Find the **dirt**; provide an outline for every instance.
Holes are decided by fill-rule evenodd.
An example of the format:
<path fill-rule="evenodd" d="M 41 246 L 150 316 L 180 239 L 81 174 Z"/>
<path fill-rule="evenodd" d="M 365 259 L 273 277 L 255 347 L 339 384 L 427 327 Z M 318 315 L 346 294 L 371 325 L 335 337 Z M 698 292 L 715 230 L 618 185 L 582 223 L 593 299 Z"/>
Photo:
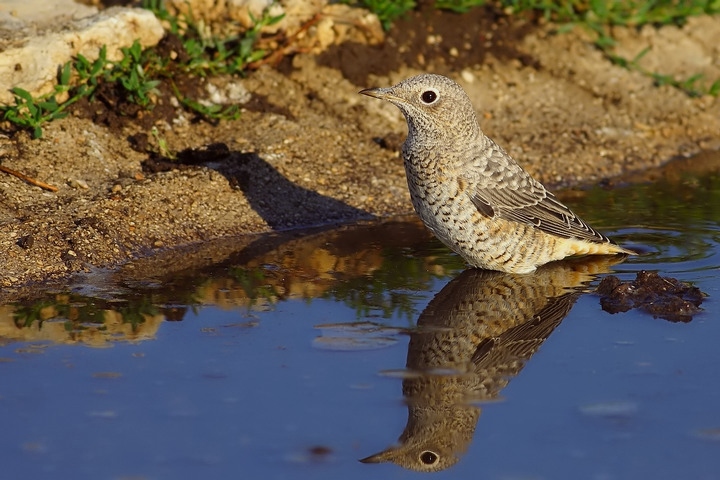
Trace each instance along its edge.
<path fill-rule="evenodd" d="M 242 77 L 191 79 L 178 75 L 173 79 L 187 96 L 210 90 L 242 106 L 242 116 L 236 121 L 207 122 L 184 110 L 172 100 L 167 82 L 153 112 L 134 110 L 117 91 L 103 91 L 99 102 L 78 104 L 70 116 L 45 126 L 43 139 L 33 141 L 27 133 L 7 131 L 0 139 L 1 164 L 59 188 L 57 192 L 46 191 L 0 172 L 0 282 L 5 294 L 47 280 L 119 265 L 126 261 L 214 239 L 408 213 L 412 211 L 398 150 L 407 128 L 396 108 L 357 94 L 364 87 L 388 85 L 422 71 L 440 72 L 458 79 L 467 90 L 481 118 L 482 128 L 543 182 L 553 188 L 591 184 L 663 164 L 676 157 L 720 148 L 720 100 L 709 96 L 693 98 L 669 86 L 655 87 L 653 80 L 610 63 L 591 43 L 581 28 L 566 33 L 532 15 L 509 17 L 489 6 L 461 15 L 422 8 L 394 26 L 382 46 L 342 43 L 318 55 L 297 53 L 284 57 L 276 67 L 265 66 Z M 720 65 L 715 45 L 720 45 L 720 18 L 704 17 L 706 56 L 711 65 Z M 178 159 L 166 159 L 151 131 L 153 125 Z M 640 42 L 653 32 L 627 30 L 622 37 L 627 44 Z M 685 32 L 688 42 L 697 37 L 695 24 L 672 32 Z M 179 45 L 169 37 L 160 48 L 178 53 Z M 668 68 L 684 60 L 680 53 L 663 59 Z"/>

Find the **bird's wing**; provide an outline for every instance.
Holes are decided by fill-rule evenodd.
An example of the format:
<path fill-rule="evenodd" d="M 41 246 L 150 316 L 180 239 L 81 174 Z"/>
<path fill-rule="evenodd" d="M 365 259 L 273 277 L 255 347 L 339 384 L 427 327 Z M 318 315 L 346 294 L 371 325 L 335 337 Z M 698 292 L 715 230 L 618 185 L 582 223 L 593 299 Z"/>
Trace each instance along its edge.
<path fill-rule="evenodd" d="M 576 292 L 570 292 L 556 297 L 550 298 L 545 306 L 535 314 L 533 318 L 504 332 L 497 337 L 486 339 L 479 344 L 471 360 L 478 369 L 500 368 L 504 370 L 515 361 L 519 360 L 524 362 L 529 359 L 567 315 L 580 295 Z M 522 364 L 518 366 L 522 368 Z"/>
<path fill-rule="evenodd" d="M 495 144 L 487 160 L 490 173 L 469 171 L 467 178 L 468 183 L 473 186 L 468 192 L 474 205 L 485 216 L 505 219 L 534 226 L 547 233 L 564 238 L 576 238 L 593 242 L 609 242 L 608 238 L 591 228 L 553 195 L 519 166 L 510 160 L 506 153 Z"/>

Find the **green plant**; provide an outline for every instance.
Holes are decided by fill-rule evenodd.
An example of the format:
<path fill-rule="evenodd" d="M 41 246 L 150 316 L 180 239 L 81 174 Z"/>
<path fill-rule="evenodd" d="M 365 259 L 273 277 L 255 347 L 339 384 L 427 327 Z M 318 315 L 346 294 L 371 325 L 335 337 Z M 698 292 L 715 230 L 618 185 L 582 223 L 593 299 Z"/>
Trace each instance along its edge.
<path fill-rule="evenodd" d="M 343 0 L 342 3 L 358 6 L 365 8 L 376 14 L 384 29 L 388 30 L 394 21 L 416 7 L 416 2 L 412 0 Z"/>
<path fill-rule="evenodd" d="M 35 98 L 27 91 L 19 87 L 15 87 L 11 89 L 14 99 L 14 105 L 0 108 L 3 119 L 8 121 L 23 129 L 30 130 L 35 139 L 42 137 L 42 130 L 41 125 L 48 121 L 62 118 L 67 115 L 66 108 L 80 98 L 76 95 L 61 103 L 57 99 L 58 95 L 66 94 L 71 88 L 70 79 L 72 72 L 70 63 L 66 63 L 58 72 L 58 83 L 50 93 Z"/>
<path fill-rule="evenodd" d="M 714 81 L 708 89 L 708 94 L 712 95 L 713 96 L 719 96 L 720 94 L 720 79 L 719 79 L 715 81 Z"/>
<path fill-rule="evenodd" d="M 649 71 L 641 67 L 639 61 L 647 52 L 647 49 L 633 59 L 628 59 L 613 53 L 616 42 L 611 33 L 612 26 L 639 27 L 645 25 L 683 24 L 689 16 L 695 15 L 720 13 L 720 3 L 716 0 L 652 0 L 648 1 L 630 0 L 571 0 L 567 1 L 545 0 L 503 0 L 502 4 L 514 11 L 533 10 L 541 12 L 545 18 L 562 24 L 560 31 L 567 31 L 578 25 L 594 33 L 595 37 L 594 43 L 612 62 L 631 70 L 637 71 L 653 79 L 657 85 L 671 85 L 684 91 L 692 96 L 707 94 L 717 96 L 720 92 L 720 79 L 705 88 L 701 83 L 701 75 L 693 75 L 683 80 L 671 76 Z"/>
<path fill-rule="evenodd" d="M 4 108 L 3 118 L 11 122 L 21 128 L 31 130 L 33 138 L 40 138 L 42 135 L 42 124 L 52 119 L 63 118 L 67 114 L 61 110 L 54 95 L 47 97 L 41 97 L 35 100 L 30 93 L 20 87 L 16 87 L 10 90 L 14 97 L 15 106 Z"/>
<path fill-rule="evenodd" d="M 484 0 L 438 0 L 435 2 L 435 6 L 440 9 L 449 10 L 459 13 L 463 13 L 468 11 L 473 8 L 483 5 L 488 2 Z"/>
<path fill-rule="evenodd" d="M 99 50 L 98 57 L 95 61 L 91 62 L 82 54 L 78 54 L 73 65 L 77 75 L 77 94 L 91 97 L 101 81 L 106 70 L 110 65 L 107 59 L 107 48 L 104 44 Z"/>
<path fill-rule="evenodd" d="M 232 105 L 226 106 L 214 104 L 205 104 L 182 95 L 174 84 L 173 88 L 176 97 L 185 108 L 196 113 L 202 118 L 212 123 L 219 120 L 237 120 L 240 116 L 240 108 L 236 105 Z"/>
<path fill-rule="evenodd" d="M 153 126 L 151 129 L 151 134 L 155 140 L 157 144 L 157 153 L 161 156 L 171 160 L 176 160 L 177 156 L 173 151 L 171 151 L 167 143 L 167 141 L 158 131 L 157 127 Z"/>
<path fill-rule="evenodd" d="M 163 65 L 151 49 L 143 51 L 141 44 L 136 39 L 131 47 L 120 48 L 124 57 L 118 62 L 113 64 L 112 69 L 105 75 L 105 80 L 112 83 L 116 83 L 122 86 L 128 95 L 127 99 L 131 102 L 145 108 L 152 107 L 153 97 L 159 95 L 157 88 L 161 80 L 153 79 L 152 75 L 157 73 Z M 151 73 L 145 73 L 149 65 Z"/>
<path fill-rule="evenodd" d="M 128 100 L 145 108 L 151 107 L 152 96 L 159 93 L 156 88 L 160 82 L 148 78 L 143 65 L 147 62 L 149 55 L 144 53 L 139 42 L 135 41 L 131 47 L 121 49 L 123 57 L 118 63 L 107 61 L 107 47 L 101 46 L 96 61 L 90 62 L 83 54 L 78 54 L 74 61 L 67 62 L 58 71 L 57 82 L 52 92 L 35 98 L 28 91 L 18 87 L 11 88 L 14 98 L 14 105 L 0 107 L 4 119 L 22 129 L 31 130 L 33 138 L 42 138 L 42 125 L 47 122 L 65 117 L 69 106 L 84 97 L 92 99 L 99 85 L 104 82 L 117 83 L 125 89 L 128 95 Z M 58 97 L 65 94 L 69 95 L 66 100 L 60 101 Z M 75 84 L 70 83 L 75 71 Z"/>
<path fill-rule="evenodd" d="M 129 47 L 121 48 L 122 58 L 115 62 L 107 60 L 107 48 L 104 44 L 99 50 L 97 59 L 91 61 L 80 53 L 73 61 L 68 62 L 59 69 L 57 81 L 52 92 L 35 98 L 25 89 L 18 87 L 12 89 L 14 105 L 0 106 L 0 115 L 17 128 L 30 130 L 34 139 L 42 137 L 42 127 L 46 122 L 66 116 L 68 107 L 83 97 L 93 101 L 100 85 L 113 85 L 123 90 L 125 99 L 147 110 L 152 109 L 159 94 L 162 78 L 172 78 L 175 71 L 179 70 L 186 74 L 202 77 L 219 74 L 242 74 L 249 65 L 264 58 L 268 52 L 259 46 L 262 29 L 280 21 L 284 17 L 270 15 L 269 10 L 265 10 L 260 18 L 252 17 L 253 26 L 241 34 L 224 37 L 209 34 L 203 24 L 188 14 L 179 18 L 169 14 L 161 0 L 144 0 L 143 5 L 169 24 L 171 33 L 179 37 L 187 54 L 187 60 L 170 64 L 169 60 L 161 57 L 154 48 L 143 49 L 138 40 Z M 211 121 L 239 118 L 240 109 L 236 106 L 206 105 L 199 101 L 183 96 L 172 82 L 175 97 L 184 107 Z M 58 100 L 65 96 L 67 100 Z"/>
<path fill-rule="evenodd" d="M 713 84 L 706 88 L 701 84 L 701 80 L 705 77 L 701 74 L 695 74 L 683 80 L 678 79 L 673 76 L 650 71 L 642 67 L 639 62 L 650 50 L 650 47 L 643 50 L 631 60 L 615 55 L 610 52 L 606 52 L 610 60 L 616 64 L 628 69 L 640 72 L 644 75 L 652 78 L 657 86 L 669 85 L 683 91 L 690 96 L 694 97 L 706 94 L 717 96 L 720 92 L 720 79 L 716 80 Z"/>
<path fill-rule="evenodd" d="M 180 67 L 189 73 L 200 76 L 214 75 L 222 73 L 227 74 L 236 74 L 244 72 L 248 65 L 262 59 L 267 55 L 267 51 L 258 45 L 263 28 L 274 25 L 284 18 L 284 15 L 272 16 L 268 7 L 263 11 L 261 17 L 257 18 L 250 14 L 252 26 L 240 35 L 233 35 L 222 37 L 211 33 L 202 21 L 197 20 L 191 12 L 178 17 L 171 15 L 159 0 L 144 0 L 143 7 L 152 11 L 160 19 L 166 22 L 169 26 L 170 32 L 180 38 L 188 58 Z"/>

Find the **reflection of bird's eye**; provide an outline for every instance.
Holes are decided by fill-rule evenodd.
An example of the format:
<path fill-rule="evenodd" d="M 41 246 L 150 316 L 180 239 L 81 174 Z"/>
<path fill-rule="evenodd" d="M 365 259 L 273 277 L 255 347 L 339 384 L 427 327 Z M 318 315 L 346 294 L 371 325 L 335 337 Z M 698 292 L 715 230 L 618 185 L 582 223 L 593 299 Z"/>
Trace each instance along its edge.
<path fill-rule="evenodd" d="M 436 463 L 438 460 L 438 455 L 431 451 L 423 451 L 420 455 L 420 461 L 424 464 L 428 465 L 432 465 Z"/>
<path fill-rule="evenodd" d="M 433 103 L 437 98 L 437 94 L 435 91 L 429 90 L 422 93 L 421 98 L 424 103 L 429 104 Z"/>

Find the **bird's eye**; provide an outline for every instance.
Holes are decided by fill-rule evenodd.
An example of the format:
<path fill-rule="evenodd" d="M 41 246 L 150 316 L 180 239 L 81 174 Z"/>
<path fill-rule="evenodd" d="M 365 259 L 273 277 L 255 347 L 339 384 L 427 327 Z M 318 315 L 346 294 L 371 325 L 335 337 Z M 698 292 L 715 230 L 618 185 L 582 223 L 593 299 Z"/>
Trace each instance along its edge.
<path fill-rule="evenodd" d="M 435 464 L 438 460 L 439 459 L 438 455 L 431 451 L 423 451 L 420 455 L 419 459 L 423 464 L 427 465 L 431 465 Z"/>
<path fill-rule="evenodd" d="M 421 98 L 421 99 L 424 103 L 429 105 L 433 103 L 437 100 L 438 96 L 437 92 L 433 90 L 427 90 L 422 93 Z"/>

